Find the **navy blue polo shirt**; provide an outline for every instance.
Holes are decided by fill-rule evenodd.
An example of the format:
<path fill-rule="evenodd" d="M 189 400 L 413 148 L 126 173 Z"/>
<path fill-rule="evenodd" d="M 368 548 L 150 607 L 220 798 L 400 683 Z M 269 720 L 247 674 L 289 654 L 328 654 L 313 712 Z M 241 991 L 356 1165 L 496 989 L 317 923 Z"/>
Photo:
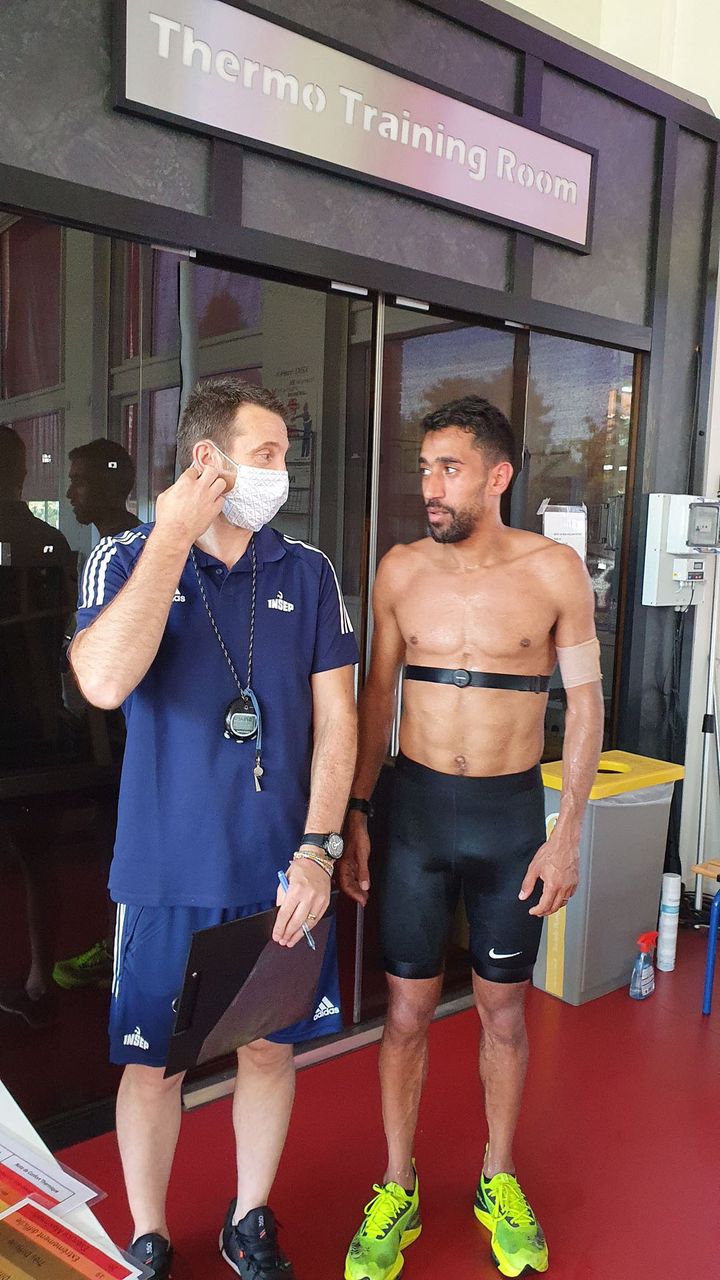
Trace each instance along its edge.
<path fill-rule="evenodd" d="M 265 527 L 254 538 L 257 561 L 257 600 L 252 684 L 262 711 L 264 777 L 260 794 L 254 784 L 255 744 L 224 738 L 225 709 L 239 693 L 204 607 L 191 558 L 184 567 L 156 658 L 142 681 L 123 704 L 127 733 L 120 789 L 117 835 L 110 877 L 110 894 L 115 901 L 145 906 L 233 906 L 274 901 L 278 869 L 285 868 L 305 829 L 312 753 L 312 675 L 358 662 L 357 644 L 333 566 L 323 552 Z M 232 569 L 195 547 L 195 555 L 210 608 L 243 686 L 247 676 L 252 574 L 250 547 Z M 99 543 L 88 559 L 82 580 L 77 619 L 78 631 L 88 626 L 128 580 L 154 526 L 147 524 Z"/>

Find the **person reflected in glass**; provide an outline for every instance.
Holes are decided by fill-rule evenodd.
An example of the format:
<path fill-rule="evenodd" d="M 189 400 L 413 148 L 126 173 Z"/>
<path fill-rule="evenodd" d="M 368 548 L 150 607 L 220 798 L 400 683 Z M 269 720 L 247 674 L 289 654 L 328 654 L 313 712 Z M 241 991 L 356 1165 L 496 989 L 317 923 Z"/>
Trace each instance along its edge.
<path fill-rule="evenodd" d="M 116 442 L 103 438 L 98 438 L 72 449 L 69 454 L 69 483 L 66 495 L 78 523 L 85 526 L 93 523 L 101 539 L 117 535 L 138 526 L 141 521 L 126 505 L 135 483 L 135 469 L 131 456 L 123 446 Z"/>
<path fill-rule="evenodd" d="M 142 522 L 126 505 L 135 483 L 135 467 L 129 452 L 119 443 L 103 438 L 96 438 L 71 450 L 69 454 L 69 483 L 66 495 L 79 525 L 94 525 L 101 540 L 135 528 Z M 108 897 L 108 919 L 105 937 L 94 940 L 88 948 L 55 963 L 53 977 L 56 984 L 67 991 L 92 985 L 109 989 L 112 972 L 112 958 L 115 923 L 114 907 Z M 72 693 L 84 713 L 102 717 L 114 757 L 121 756 L 124 743 L 124 720 L 120 712 L 101 713 L 89 707 L 72 680 Z M 101 847 L 105 851 L 102 869 L 106 883 L 110 864 L 117 813 L 116 795 L 113 791 L 112 803 L 101 806 L 97 820 Z"/>
<path fill-rule="evenodd" d="M 306 401 L 303 406 L 302 417 L 302 439 L 301 458 L 310 458 L 312 450 L 313 421 L 309 411 L 309 406 Z"/>
<path fill-rule="evenodd" d="M 72 608 L 76 577 L 73 554 L 65 537 L 49 523 L 32 514 L 22 496 L 27 473 L 26 445 L 18 432 L 8 425 L 0 425 L 0 662 L 3 671 L 2 694 L 0 701 L 0 773 L 5 775 L 4 798 L 0 815 L 0 852 L 18 865 L 22 877 L 30 960 L 25 980 L 9 975 L 0 981 L 0 1009 L 23 1017 L 31 1026 L 44 1025 L 52 1015 L 50 985 L 53 957 L 53 893 L 45 837 L 47 818 L 27 801 L 20 802 L 28 771 L 56 763 L 61 753 L 62 714 L 60 659 L 66 620 Z M 2 927 L 10 930 L 12 921 L 5 919 Z M 18 937 L 17 953 L 23 954 Z"/>
<path fill-rule="evenodd" d="M 22 496 L 27 473 L 26 446 L 18 431 L 7 425 L 0 425 L 0 543 L 3 547 L 2 564 L 20 566 L 59 564 L 68 570 L 73 557 L 67 540 L 59 530 L 33 514 Z"/>

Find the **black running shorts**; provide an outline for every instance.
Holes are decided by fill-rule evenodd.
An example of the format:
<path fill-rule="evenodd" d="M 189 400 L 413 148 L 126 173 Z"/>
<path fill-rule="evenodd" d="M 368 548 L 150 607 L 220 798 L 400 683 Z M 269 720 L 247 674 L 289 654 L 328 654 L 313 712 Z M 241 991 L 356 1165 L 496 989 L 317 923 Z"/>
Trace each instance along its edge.
<path fill-rule="evenodd" d="M 492 982 L 513 983 L 530 979 L 537 956 L 543 920 L 528 913 L 541 897 L 542 884 L 539 880 L 530 898 L 521 902 L 518 896 L 528 865 L 545 839 L 544 795 L 540 766 L 522 773 L 492 777 L 464 777 L 438 773 L 401 755 L 396 764 L 388 853 L 381 875 L 380 908 L 381 939 L 386 972 L 403 978 L 430 978 L 441 974 L 445 950 L 461 889 L 468 917 L 472 965 L 477 975 Z"/>

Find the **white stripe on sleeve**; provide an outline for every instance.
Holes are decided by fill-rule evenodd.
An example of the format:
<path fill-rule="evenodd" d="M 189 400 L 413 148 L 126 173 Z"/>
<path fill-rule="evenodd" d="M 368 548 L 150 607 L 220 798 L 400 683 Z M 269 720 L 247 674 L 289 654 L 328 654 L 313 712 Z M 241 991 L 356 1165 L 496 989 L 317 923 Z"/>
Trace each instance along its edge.
<path fill-rule="evenodd" d="M 102 539 L 92 551 L 84 569 L 82 584 L 82 596 L 79 607 L 85 609 L 97 607 L 105 603 L 105 585 L 108 566 L 113 556 L 117 554 L 118 547 L 130 545 L 139 538 L 144 540 L 148 537 L 145 531 L 131 530 L 111 538 Z"/>
<path fill-rule="evenodd" d="M 305 543 L 299 538 L 288 538 L 287 534 L 282 534 L 287 543 L 291 543 L 297 547 L 303 547 L 310 552 L 314 552 L 323 558 L 330 566 L 337 592 L 338 608 L 340 608 L 340 629 L 343 636 L 352 635 L 352 623 L 343 598 L 332 559 L 325 555 L 319 547 L 314 547 L 309 543 Z"/>

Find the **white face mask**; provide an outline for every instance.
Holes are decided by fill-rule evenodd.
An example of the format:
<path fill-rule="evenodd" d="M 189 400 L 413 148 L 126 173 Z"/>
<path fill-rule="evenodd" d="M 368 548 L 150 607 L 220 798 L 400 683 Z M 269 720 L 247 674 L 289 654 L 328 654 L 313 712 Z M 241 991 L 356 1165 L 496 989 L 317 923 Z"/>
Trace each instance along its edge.
<path fill-rule="evenodd" d="M 289 492 L 289 478 L 286 470 L 279 471 L 253 467 L 236 463 L 215 445 L 218 453 L 236 468 L 236 478 L 232 489 L 225 495 L 223 513 L 230 524 L 257 532 L 271 521 L 287 500 Z"/>

